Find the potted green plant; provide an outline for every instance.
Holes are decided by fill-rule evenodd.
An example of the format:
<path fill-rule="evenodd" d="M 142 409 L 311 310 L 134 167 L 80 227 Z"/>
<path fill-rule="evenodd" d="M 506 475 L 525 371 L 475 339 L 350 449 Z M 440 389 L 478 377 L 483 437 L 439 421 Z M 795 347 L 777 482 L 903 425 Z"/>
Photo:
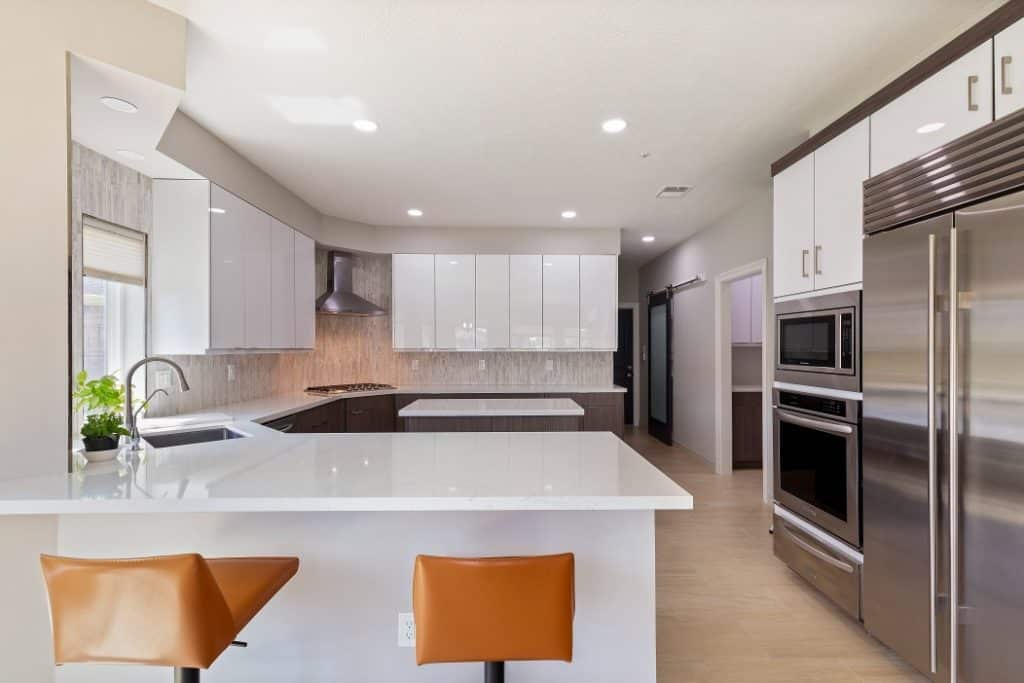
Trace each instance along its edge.
<path fill-rule="evenodd" d="M 86 419 L 80 430 L 87 459 L 94 460 L 113 458 L 116 454 L 120 436 L 130 434 L 123 424 L 122 412 L 125 399 L 125 388 L 113 375 L 107 375 L 90 381 L 84 369 L 76 377 L 76 386 L 73 395 L 76 412 L 85 409 Z M 97 453 L 104 450 L 106 458 L 90 457 L 89 453 Z"/>

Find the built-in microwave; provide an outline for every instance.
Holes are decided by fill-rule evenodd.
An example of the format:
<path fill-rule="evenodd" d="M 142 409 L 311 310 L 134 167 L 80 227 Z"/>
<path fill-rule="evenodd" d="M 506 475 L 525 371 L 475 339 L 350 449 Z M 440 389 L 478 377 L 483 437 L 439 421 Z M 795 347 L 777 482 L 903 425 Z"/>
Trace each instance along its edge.
<path fill-rule="evenodd" d="M 776 381 L 861 392 L 860 362 L 859 357 L 861 291 L 824 295 L 776 303 Z"/>

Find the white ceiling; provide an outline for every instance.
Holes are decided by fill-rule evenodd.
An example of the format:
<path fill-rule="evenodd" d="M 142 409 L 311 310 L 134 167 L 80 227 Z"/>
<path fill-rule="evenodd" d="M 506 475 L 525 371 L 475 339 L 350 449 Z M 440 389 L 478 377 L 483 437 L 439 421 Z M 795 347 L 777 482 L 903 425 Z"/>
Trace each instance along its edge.
<path fill-rule="evenodd" d="M 844 111 L 998 4 L 988 0 L 433 0 L 247 0 L 155 0 L 190 18 L 187 87 L 181 109 L 321 212 L 374 225 L 422 225 L 464 227 L 623 227 L 623 253 L 641 263 L 730 211 L 751 193 L 768 191 L 770 163 L 817 127 Z M 329 122 L 290 123 L 281 107 L 320 102 Z M 655 200 L 656 191 L 665 184 L 692 184 L 697 188 L 684 199 Z M 630 127 L 618 137 L 601 133 L 600 121 L 613 116 L 625 117 Z M 355 118 L 370 118 L 381 125 L 376 134 L 364 135 L 343 124 Z M 559 218 L 565 208 L 579 212 L 574 221 Z M 640 235 L 656 234 L 655 245 L 640 244 Z M 424 210 L 422 219 L 407 217 L 410 206 Z"/>
<path fill-rule="evenodd" d="M 155 147 L 183 96 L 181 91 L 163 84 L 94 60 L 72 55 L 70 67 L 71 113 L 71 133 L 74 140 L 149 177 L 158 178 L 198 178 L 199 176 L 184 166 L 156 151 Z M 125 113 L 111 110 L 99 100 L 107 95 L 133 103 L 139 109 L 134 113 Z M 143 155 L 141 160 L 129 158 L 119 154 L 120 149 Z"/>

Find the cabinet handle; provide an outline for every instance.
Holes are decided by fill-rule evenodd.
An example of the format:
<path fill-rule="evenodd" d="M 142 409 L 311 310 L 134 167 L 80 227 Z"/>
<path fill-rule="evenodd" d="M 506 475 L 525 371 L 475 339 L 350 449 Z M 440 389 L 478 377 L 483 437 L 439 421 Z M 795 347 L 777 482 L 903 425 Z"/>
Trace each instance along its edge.
<path fill-rule="evenodd" d="M 974 102 L 973 95 L 974 85 L 979 82 L 979 77 L 976 75 L 969 75 L 967 81 L 967 91 L 968 111 L 977 111 L 980 107 Z"/>
<path fill-rule="evenodd" d="M 364 415 L 366 411 L 362 409 L 351 410 L 350 413 L 351 415 L 355 416 Z"/>
<path fill-rule="evenodd" d="M 276 428 L 276 430 L 282 432 L 290 432 L 294 427 L 294 423 L 289 423 L 287 424 Z"/>
<path fill-rule="evenodd" d="M 809 250 L 804 249 L 802 252 L 801 263 L 802 277 L 806 278 L 809 277 L 807 263 L 809 255 Z"/>
<path fill-rule="evenodd" d="M 820 263 L 821 259 L 822 249 L 821 245 L 815 245 L 814 262 L 814 268 L 815 274 L 820 275 L 822 274 Z"/>
<path fill-rule="evenodd" d="M 1005 95 L 1009 95 L 1013 93 L 1013 88 L 1007 82 L 1007 66 L 1012 63 L 1012 56 L 1001 56 L 1000 63 L 1001 94 Z"/>

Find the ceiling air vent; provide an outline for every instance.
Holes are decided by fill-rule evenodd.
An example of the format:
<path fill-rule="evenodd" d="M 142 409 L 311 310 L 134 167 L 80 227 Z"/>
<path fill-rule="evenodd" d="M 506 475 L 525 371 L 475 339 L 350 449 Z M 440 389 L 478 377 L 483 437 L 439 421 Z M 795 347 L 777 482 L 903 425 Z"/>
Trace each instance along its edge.
<path fill-rule="evenodd" d="M 693 189 L 692 186 L 680 185 L 676 185 L 674 186 L 670 185 L 662 188 L 656 195 L 657 198 L 680 198 Z"/>

